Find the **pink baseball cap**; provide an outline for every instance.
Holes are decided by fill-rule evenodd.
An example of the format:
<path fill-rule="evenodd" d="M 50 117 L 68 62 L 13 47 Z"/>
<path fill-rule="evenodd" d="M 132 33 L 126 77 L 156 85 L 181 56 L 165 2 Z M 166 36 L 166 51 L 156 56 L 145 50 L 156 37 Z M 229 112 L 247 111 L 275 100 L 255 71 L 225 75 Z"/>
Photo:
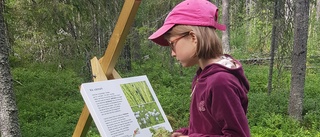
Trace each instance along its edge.
<path fill-rule="evenodd" d="M 160 28 L 155 32 L 147 39 L 149 39 L 158 44 L 162 46 L 167 46 L 169 45 L 168 41 L 164 39 L 163 35 L 175 25 L 179 24 L 182 25 L 203 26 L 213 27 L 219 30 L 225 31 L 226 27 L 226 26 L 218 23 L 218 8 L 213 4 L 207 0 L 185 0 L 174 7 L 171 12 L 170 12 L 166 18 L 162 27 Z"/>

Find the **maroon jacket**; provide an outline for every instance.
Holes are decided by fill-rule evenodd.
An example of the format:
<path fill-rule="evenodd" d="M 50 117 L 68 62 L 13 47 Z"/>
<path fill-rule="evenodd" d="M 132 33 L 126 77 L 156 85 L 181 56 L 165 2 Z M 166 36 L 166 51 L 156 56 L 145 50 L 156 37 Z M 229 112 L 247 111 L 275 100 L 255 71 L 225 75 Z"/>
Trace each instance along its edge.
<path fill-rule="evenodd" d="M 193 91 L 192 96 L 190 107 L 190 116 L 189 127 L 180 129 L 175 132 L 180 132 L 185 135 L 189 135 L 189 137 L 218 137 L 222 136 L 245 137 L 249 137 L 250 134 L 247 117 L 246 117 L 248 102 L 247 94 L 249 90 L 249 83 L 243 72 L 242 66 L 239 61 L 232 59 L 230 55 L 225 55 L 234 61 L 231 61 L 237 65 L 237 67 L 235 66 L 231 68 L 216 63 L 206 66 L 203 70 L 199 69 L 193 81 L 192 87 Z"/>

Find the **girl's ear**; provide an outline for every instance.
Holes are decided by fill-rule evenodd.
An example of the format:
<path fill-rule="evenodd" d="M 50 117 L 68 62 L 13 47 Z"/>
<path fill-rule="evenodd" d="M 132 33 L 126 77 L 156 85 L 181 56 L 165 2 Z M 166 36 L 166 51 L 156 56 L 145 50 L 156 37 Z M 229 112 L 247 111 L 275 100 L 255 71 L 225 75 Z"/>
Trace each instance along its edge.
<path fill-rule="evenodd" d="M 189 32 L 192 40 L 192 43 L 197 44 L 197 39 L 196 34 L 192 31 Z"/>
<path fill-rule="evenodd" d="M 197 55 L 198 53 L 198 44 L 197 46 L 198 40 L 196 34 L 192 31 L 190 31 L 189 34 L 191 37 L 191 41 L 192 45 L 195 49 L 197 51 L 195 51 L 193 56 L 191 56 L 195 58 L 199 56 Z"/>

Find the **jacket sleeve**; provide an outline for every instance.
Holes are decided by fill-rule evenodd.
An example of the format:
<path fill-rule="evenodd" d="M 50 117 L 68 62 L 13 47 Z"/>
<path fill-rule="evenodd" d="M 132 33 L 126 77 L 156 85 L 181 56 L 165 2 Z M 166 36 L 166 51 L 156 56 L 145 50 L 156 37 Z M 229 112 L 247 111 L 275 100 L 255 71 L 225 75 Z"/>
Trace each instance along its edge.
<path fill-rule="evenodd" d="M 186 128 L 181 128 L 173 132 L 178 132 L 183 134 L 184 135 L 188 135 L 188 128 L 184 127 Z"/>
<path fill-rule="evenodd" d="M 194 134 L 190 134 L 189 137 L 225 137 L 222 135 L 208 135 L 202 134 L 192 133 Z"/>

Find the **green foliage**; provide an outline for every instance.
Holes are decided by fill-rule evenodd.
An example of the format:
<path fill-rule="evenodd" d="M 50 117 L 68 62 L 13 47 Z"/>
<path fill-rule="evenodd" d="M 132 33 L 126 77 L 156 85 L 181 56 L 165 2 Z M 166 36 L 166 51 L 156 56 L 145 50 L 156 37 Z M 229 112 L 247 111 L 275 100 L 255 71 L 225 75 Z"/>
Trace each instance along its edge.
<path fill-rule="evenodd" d="M 246 75 L 249 80 L 250 86 L 250 93 L 255 92 L 262 93 L 266 93 L 267 91 L 267 87 L 268 71 L 268 67 L 266 66 L 247 65 L 246 65 L 244 63 L 244 70 Z M 254 75 L 249 75 L 251 74 L 256 74 Z"/>
<path fill-rule="evenodd" d="M 172 133 L 168 131 L 164 128 L 157 128 L 159 129 L 150 128 L 151 133 L 153 133 L 152 137 L 169 137 L 171 134 Z"/>
<path fill-rule="evenodd" d="M 309 19 L 310 24 L 308 40 L 308 49 L 319 49 L 320 47 L 320 37 L 318 31 L 319 33 L 320 27 L 320 22 L 316 19 L 316 15 L 317 15 L 316 9 L 311 9 L 310 20 Z M 320 55 L 319 50 L 308 50 L 308 57 Z M 319 60 L 319 57 L 318 58 Z"/>
<path fill-rule="evenodd" d="M 238 53 L 242 53 L 238 51 L 247 51 L 249 47 L 248 42 L 247 42 L 240 36 L 245 36 L 247 32 L 247 29 L 244 27 L 235 28 L 238 30 L 236 31 L 235 32 L 230 34 L 230 47 L 231 47 L 233 52 Z M 241 54 L 239 55 L 246 56 L 245 54 Z M 247 57 L 240 57 L 243 58 L 249 58 Z"/>
<path fill-rule="evenodd" d="M 304 137 L 319 136 L 319 113 L 318 109 L 319 103 L 317 102 L 320 96 L 318 95 L 319 91 L 316 84 L 313 84 L 320 81 L 320 79 L 314 75 L 316 74 L 308 73 L 306 79 L 305 91 L 304 106 L 304 119 L 301 123 L 292 119 L 287 116 L 287 110 L 289 95 L 289 91 L 288 87 L 276 90 L 269 95 L 266 92 L 266 90 L 260 90 L 260 85 L 256 83 L 267 83 L 267 78 L 259 76 L 259 71 L 255 70 L 259 67 L 250 65 L 245 67 L 246 73 L 251 85 L 251 89 L 249 93 L 249 103 L 248 114 L 247 114 L 252 135 L 252 136 L 259 137 L 271 136 L 278 137 L 287 136 Z M 260 73 L 266 74 L 268 68 L 260 66 Z M 287 85 L 290 83 L 287 81 Z"/>
<path fill-rule="evenodd" d="M 30 65 L 28 68 L 16 68 L 12 70 L 14 81 L 14 88 L 17 98 L 17 102 L 19 110 L 19 116 L 22 129 L 22 135 L 27 137 L 38 136 L 71 136 L 74 128 L 77 122 L 77 118 L 80 114 L 83 106 L 83 102 L 78 90 L 79 85 L 82 83 L 82 79 L 72 70 L 57 70 L 54 68 L 47 66 Z"/>
<path fill-rule="evenodd" d="M 320 107 L 319 101 L 318 100 L 320 99 L 319 92 L 319 86 L 315 83 L 319 83 L 320 79 L 318 75 L 319 73 L 320 72 L 316 73 L 308 73 L 306 80 L 305 87 L 305 96 L 304 107 L 303 111 L 304 117 L 303 125 L 314 130 L 319 131 L 320 131 L 320 118 L 319 116 L 320 112 L 318 111 Z"/>

